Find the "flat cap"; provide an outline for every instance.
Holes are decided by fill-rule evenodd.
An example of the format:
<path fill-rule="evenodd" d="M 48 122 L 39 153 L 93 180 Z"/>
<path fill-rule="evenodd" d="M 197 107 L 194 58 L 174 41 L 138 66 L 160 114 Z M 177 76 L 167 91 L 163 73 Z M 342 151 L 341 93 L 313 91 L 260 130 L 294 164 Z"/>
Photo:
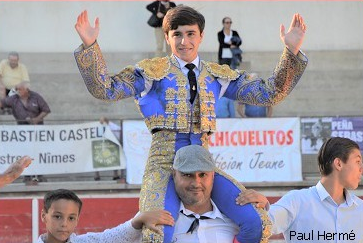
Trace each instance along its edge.
<path fill-rule="evenodd" d="M 203 147 L 199 145 L 189 145 L 179 149 L 176 153 L 174 160 L 173 167 L 176 170 L 185 173 L 190 173 L 200 171 L 215 171 L 215 162 L 211 154 L 208 150 Z"/>

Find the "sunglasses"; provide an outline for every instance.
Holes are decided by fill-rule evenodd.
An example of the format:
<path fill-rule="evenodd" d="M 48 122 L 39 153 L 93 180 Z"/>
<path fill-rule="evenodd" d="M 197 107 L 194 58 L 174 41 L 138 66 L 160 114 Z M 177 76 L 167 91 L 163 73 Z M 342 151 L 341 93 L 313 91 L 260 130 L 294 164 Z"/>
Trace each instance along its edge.
<path fill-rule="evenodd" d="M 232 22 L 223 22 L 226 24 L 232 24 Z"/>

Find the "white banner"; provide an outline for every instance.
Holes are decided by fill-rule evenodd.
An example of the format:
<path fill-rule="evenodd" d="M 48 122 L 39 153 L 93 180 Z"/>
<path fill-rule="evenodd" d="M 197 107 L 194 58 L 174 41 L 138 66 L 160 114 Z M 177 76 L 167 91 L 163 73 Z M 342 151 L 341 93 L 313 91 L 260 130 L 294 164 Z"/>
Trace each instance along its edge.
<path fill-rule="evenodd" d="M 238 180 L 242 182 L 285 181 L 302 181 L 302 171 L 300 147 L 300 122 L 298 118 L 258 118 L 236 119 L 219 119 L 217 122 L 217 132 L 211 135 L 209 142 L 209 148 L 215 159 L 218 167 Z"/>
<path fill-rule="evenodd" d="M 302 181 L 302 171 L 300 147 L 300 123 L 299 118 L 255 118 L 241 119 L 238 118 L 234 119 L 217 119 L 217 132 L 210 136 L 209 147 L 211 152 L 216 160 L 217 166 L 235 178 L 242 182 L 283 181 Z M 127 164 L 127 182 L 133 184 L 141 184 L 144 169 L 151 143 L 151 136 L 143 121 L 123 121 L 123 141 Z"/>
<path fill-rule="evenodd" d="M 125 169 L 126 161 L 121 145 L 108 126 L 104 126 L 97 122 L 92 123 L 65 125 L 39 125 L 35 126 L 29 125 L 4 125 L 0 126 L 0 172 L 5 171 L 8 166 L 24 155 L 28 155 L 34 159 L 32 163 L 23 173 L 23 175 L 40 175 L 70 173 L 77 173 L 121 169 Z"/>
<path fill-rule="evenodd" d="M 140 120 L 136 121 L 129 120 L 127 121 L 123 121 L 122 125 L 123 137 L 123 146 L 126 158 L 127 176 L 126 181 L 130 184 L 141 184 L 145 166 L 147 160 L 152 138 L 150 133 L 147 128 L 144 122 Z"/>

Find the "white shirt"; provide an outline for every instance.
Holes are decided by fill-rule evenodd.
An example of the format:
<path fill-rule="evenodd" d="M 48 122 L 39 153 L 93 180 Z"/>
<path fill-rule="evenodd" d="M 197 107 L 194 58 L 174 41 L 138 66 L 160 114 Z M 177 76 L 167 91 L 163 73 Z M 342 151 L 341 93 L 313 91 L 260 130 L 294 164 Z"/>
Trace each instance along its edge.
<path fill-rule="evenodd" d="M 232 243 L 235 236 L 238 234 L 239 230 L 238 226 L 231 220 L 221 213 L 212 200 L 213 211 L 208 212 L 202 215 L 200 216 L 205 216 L 212 218 L 208 219 L 199 220 L 199 226 L 191 233 L 186 233 L 194 220 L 194 218 L 185 216 L 184 214 L 188 215 L 193 214 L 198 218 L 201 217 L 197 214 L 189 210 L 184 207 L 183 203 L 181 203 L 179 216 L 175 224 L 175 229 L 172 242 L 175 243 Z"/>
<path fill-rule="evenodd" d="M 131 219 L 123 224 L 121 224 L 118 226 L 110 229 L 106 229 L 105 231 L 97 233 L 89 233 L 77 236 L 75 233 L 72 233 L 66 243 L 105 243 L 122 243 L 137 242 L 141 242 L 141 230 L 137 230 L 133 228 L 131 224 Z M 42 234 L 38 239 L 37 243 L 44 243 L 46 239 L 46 234 Z"/>
<path fill-rule="evenodd" d="M 337 205 L 321 183 L 319 181 L 316 186 L 311 187 L 307 189 L 298 190 L 294 190 L 283 196 L 277 203 L 270 205 L 269 215 L 273 224 L 272 234 L 283 233 L 287 243 L 292 242 L 298 243 L 305 242 L 359 242 L 363 242 L 363 200 L 345 190 L 346 202 Z"/>

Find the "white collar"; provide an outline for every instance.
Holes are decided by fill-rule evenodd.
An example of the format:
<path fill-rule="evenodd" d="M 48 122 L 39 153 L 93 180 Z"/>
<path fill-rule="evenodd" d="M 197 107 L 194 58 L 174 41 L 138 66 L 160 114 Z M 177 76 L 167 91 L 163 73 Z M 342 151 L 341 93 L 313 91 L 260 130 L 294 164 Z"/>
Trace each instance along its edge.
<path fill-rule="evenodd" d="M 325 200 L 327 198 L 331 198 L 332 201 L 334 201 L 331 196 L 327 191 L 321 182 L 322 181 L 319 181 L 316 186 L 317 192 L 321 201 Z M 345 199 L 346 197 L 346 202 L 347 206 L 351 207 L 353 203 L 357 205 L 359 204 L 356 201 L 349 192 L 348 190 L 344 189 Z"/>
<path fill-rule="evenodd" d="M 206 216 L 212 219 L 220 218 L 221 219 L 226 222 L 225 217 L 227 217 L 223 215 L 213 201 L 211 199 L 211 202 L 213 210 L 205 213 L 201 215 L 198 214 L 188 209 L 186 209 L 183 203 L 184 202 L 180 202 L 180 207 L 179 212 L 181 212 L 187 215 L 193 214 L 196 218 L 200 218 L 200 216 Z"/>
<path fill-rule="evenodd" d="M 200 69 L 200 59 L 198 55 L 192 62 L 186 62 L 175 55 L 173 54 L 178 63 L 180 68 L 186 67 L 184 66 L 189 63 L 193 63 L 199 71 Z"/>

